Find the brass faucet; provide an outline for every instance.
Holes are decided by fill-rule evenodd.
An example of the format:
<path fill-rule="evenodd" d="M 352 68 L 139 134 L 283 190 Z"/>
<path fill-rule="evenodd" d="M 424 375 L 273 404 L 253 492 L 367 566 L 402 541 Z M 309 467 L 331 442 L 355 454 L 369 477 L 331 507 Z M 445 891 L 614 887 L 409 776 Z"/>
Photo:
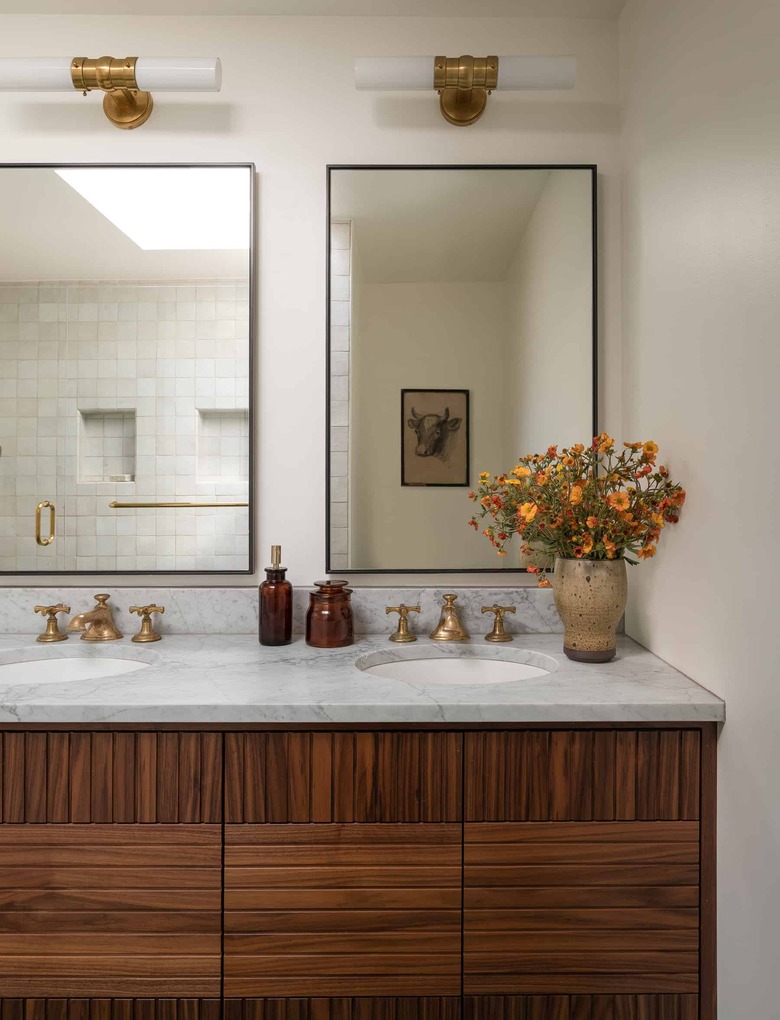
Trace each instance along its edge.
<path fill-rule="evenodd" d="M 490 612 L 495 613 L 495 620 L 493 628 L 490 633 L 485 636 L 485 640 L 489 642 L 504 642 L 513 641 L 513 636 L 505 632 L 504 623 L 504 617 L 506 613 L 516 613 L 516 607 L 512 605 L 508 606 L 495 605 L 482 607 L 482 614 Z"/>
<path fill-rule="evenodd" d="M 40 613 L 47 617 L 45 632 L 39 635 L 36 640 L 43 643 L 57 642 L 67 640 L 67 634 L 62 633 L 59 629 L 56 617 L 57 613 L 70 613 L 70 608 L 61 603 L 53 606 L 46 606 L 38 605 L 34 607 L 34 613 Z"/>
<path fill-rule="evenodd" d="M 395 612 L 399 614 L 398 628 L 389 638 L 390 641 L 400 643 L 407 643 L 416 641 L 417 637 L 409 632 L 408 615 L 411 612 L 420 613 L 420 606 L 407 606 L 402 602 L 398 607 L 386 607 L 386 615 Z"/>
<path fill-rule="evenodd" d="M 457 598 L 456 594 L 444 594 L 445 603 L 442 609 L 438 625 L 430 635 L 431 639 L 439 641 L 464 642 L 469 640 L 469 635 L 459 619 L 454 603 Z"/>
<path fill-rule="evenodd" d="M 95 598 L 98 604 L 91 611 L 74 616 L 66 627 L 66 631 L 82 631 L 81 640 L 91 642 L 97 642 L 117 640 L 121 638 L 122 634 L 113 623 L 112 610 L 107 604 L 110 594 L 95 594 Z"/>
<path fill-rule="evenodd" d="M 137 613 L 141 619 L 141 630 L 131 638 L 132 642 L 143 643 L 161 640 L 161 635 L 153 629 L 151 618 L 151 613 L 164 614 L 164 607 L 155 605 L 148 605 L 146 606 L 132 606 L 128 608 L 131 613 Z"/>

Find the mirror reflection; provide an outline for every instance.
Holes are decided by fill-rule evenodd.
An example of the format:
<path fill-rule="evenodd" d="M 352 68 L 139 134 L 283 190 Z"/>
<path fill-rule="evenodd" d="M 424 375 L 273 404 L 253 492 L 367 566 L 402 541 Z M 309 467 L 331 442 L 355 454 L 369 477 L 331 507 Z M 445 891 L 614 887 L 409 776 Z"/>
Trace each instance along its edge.
<path fill-rule="evenodd" d="M 0 572 L 101 572 L 245 571 L 249 570 L 251 166 L 37 166 L 0 168 L 0 501 Z"/>
<path fill-rule="evenodd" d="M 588 439 L 594 432 L 594 167 L 333 168 L 329 175 L 330 245 L 329 280 L 329 334 L 330 356 L 329 570 L 384 571 L 519 569 L 520 562 L 498 561 L 486 541 L 466 526 L 472 509 L 466 495 L 481 471 L 508 471 L 522 454 Z"/>

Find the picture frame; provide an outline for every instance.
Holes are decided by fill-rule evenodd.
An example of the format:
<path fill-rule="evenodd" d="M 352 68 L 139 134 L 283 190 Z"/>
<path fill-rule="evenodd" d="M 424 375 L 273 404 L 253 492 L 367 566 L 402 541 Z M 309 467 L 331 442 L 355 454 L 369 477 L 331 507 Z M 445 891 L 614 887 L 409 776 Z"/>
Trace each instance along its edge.
<path fill-rule="evenodd" d="M 470 390 L 464 389 L 403 388 L 401 392 L 401 485 L 405 487 L 468 487 L 470 483 L 470 419 L 469 406 Z"/>

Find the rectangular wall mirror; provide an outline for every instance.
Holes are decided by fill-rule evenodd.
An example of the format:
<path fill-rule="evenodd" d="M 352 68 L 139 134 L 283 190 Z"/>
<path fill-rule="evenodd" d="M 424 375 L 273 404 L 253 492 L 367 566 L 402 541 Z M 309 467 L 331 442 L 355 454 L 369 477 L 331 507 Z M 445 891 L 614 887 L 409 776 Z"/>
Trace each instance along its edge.
<path fill-rule="evenodd" d="M 0 172 L 0 573 L 102 573 L 249 572 L 251 565 L 253 167 L 248 164 L 170 165 L 3 165 Z"/>
<path fill-rule="evenodd" d="M 487 540 L 466 526 L 474 507 L 467 496 L 482 471 L 509 471 L 521 455 L 590 439 L 596 432 L 596 170 L 595 166 L 334 167 L 328 168 L 328 570 L 342 572 L 461 572 L 523 569 L 519 545 L 500 562 Z"/>

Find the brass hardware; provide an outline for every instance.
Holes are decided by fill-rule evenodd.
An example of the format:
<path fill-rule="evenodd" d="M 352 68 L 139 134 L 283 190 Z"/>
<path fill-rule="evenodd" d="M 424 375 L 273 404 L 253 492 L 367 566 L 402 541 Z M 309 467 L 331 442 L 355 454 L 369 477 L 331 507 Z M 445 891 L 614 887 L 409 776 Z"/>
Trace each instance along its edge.
<path fill-rule="evenodd" d="M 407 606 L 402 602 L 398 607 L 386 607 L 386 615 L 394 612 L 399 614 L 398 628 L 389 638 L 390 641 L 400 643 L 407 643 L 416 641 L 417 637 L 409 632 L 408 615 L 411 612 L 420 613 L 420 606 Z"/>
<path fill-rule="evenodd" d="M 36 508 L 35 515 L 35 536 L 37 544 L 41 546 L 48 546 L 55 540 L 56 516 L 56 509 L 53 503 L 47 500 L 39 503 Z M 49 535 L 45 539 L 41 534 L 41 513 L 43 508 L 49 508 L 50 512 Z"/>
<path fill-rule="evenodd" d="M 88 612 L 74 616 L 66 627 L 67 631 L 81 631 L 81 641 L 96 642 L 119 640 L 123 634 L 114 626 L 111 607 L 106 604 L 111 595 L 97 593 L 94 597 L 98 605 Z"/>
<path fill-rule="evenodd" d="M 459 619 L 454 603 L 457 598 L 456 594 L 444 594 L 445 604 L 442 609 L 438 625 L 430 635 L 431 639 L 439 641 L 464 642 L 469 640 L 469 636 Z"/>
<path fill-rule="evenodd" d="M 42 643 L 57 642 L 67 640 L 68 635 L 62 633 L 59 629 L 56 617 L 57 613 L 70 613 L 70 608 L 62 604 L 51 606 L 47 606 L 37 605 L 33 608 L 35 613 L 40 613 L 47 617 L 46 627 L 45 632 L 39 635 L 36 640 Z"/>
<path fill-rule="evenodd" d="M 482 606 L 482 614 L 491 612 L 495 614 L 495 619 L 493 629 L 485 636 L 485 640 L 491 642 L 505 642 L 512 641 L 513 637 L 504 630 L 504 617 L 506 613 L 516 614 L 516 606 L 502 606 L 495 604 L 491 606 Z"/>
<path fill-rule="evenodd" d="M 145 123 L 153 109 L 152 94 L 138 89 L 136 78 L 136 57 L 116 58 L 104 56 L 96 59 L 78 57 L 71 60 L 71 76 L 74 87 L 86 96 L 91 91 L 97 89 L 104 91 L 103 108 L 105 114 L 112 124 L 123 129 L 133 129 Z"/>
<path fill-rule="evenodd" d="M 164 614 L 164 607 L 155 605 L 148 605 L 146 606 L 132 606 L 128 608 L 131 613 L 137 613 L 141 619 L 141 629 L 131 640 L 137 643 L 141 643 L 157 641 L 161 639 L 161 635 L 154 631 L 151 620 L 151 613 Z"/>
<path fill-rule="evenodd" d="M 477 121 L 486 108 L 487 96 L 497 87 L 499 58 L 495 54 L 480 59 L 465 55 L 458 58 L 434 57 L 434 87 L 440 95 L 440 108 L 443 116 L 450 123 L 457 126 L 467 126 Z"/>
<path fill-rule="evenodd" d="M 191 508 L 214 507 L 248 507 L 248 502 L 227 502 L 223 503 L 217 502 L 128 502 L 112 501 L 108 504 L 110 508 Z"/>

